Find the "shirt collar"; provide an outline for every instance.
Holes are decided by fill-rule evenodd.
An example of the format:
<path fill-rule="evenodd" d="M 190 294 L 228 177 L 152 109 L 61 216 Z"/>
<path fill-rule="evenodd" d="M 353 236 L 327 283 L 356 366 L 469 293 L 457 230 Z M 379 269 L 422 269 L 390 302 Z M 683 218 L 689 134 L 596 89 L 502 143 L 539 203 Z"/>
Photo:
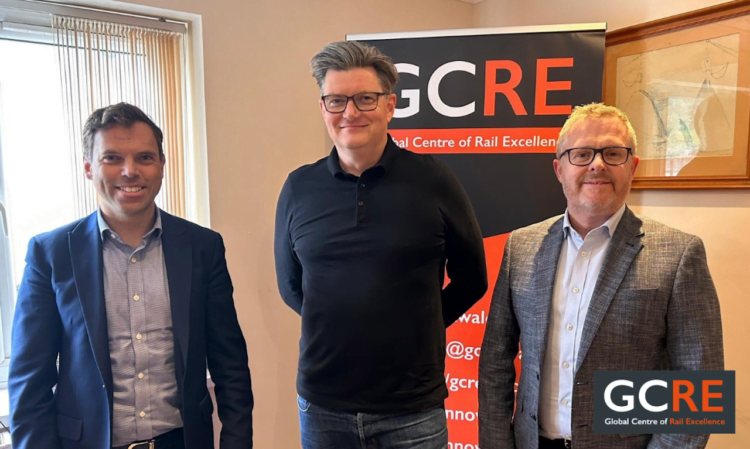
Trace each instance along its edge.
<path fill-rule="evenodd" d="M 379 161 L 373 167 L 367 170 L 376 169 L 386 173 L 392 166 L 396 157 L 401 149 L 394 142 L 388 133 L 388 139 L 383 153 Z M 337 178 L 342 178 L 347 174 L 343 169 L 340 164 L 338 153 L 336 147 L 334 146 L 327 160 L 327 167 L 332 175 Z"/>
<path fill-rule="evenodd" d="M 103 242 L 108 233 L 117 235 L 109 226 L 104 219 L 101 212 L 101 208 L 97 208 L 97 220 L 100 232 L 100 236 Z M 152 234 L 160 235 L 162 231 L 162 226 L 160 213 L 160 209 L 156 206 L 156 219 L 152 228 L 144 237 L 145 238 Z"/>
<path fill-rule="evenodd" d="M 615 213 L 600 226 L 589 232 L 592 232 L 601 229 L 605 229 L 611 239 L 612 235 L 613 236 L 620 221 L 624 213 L 626 205 L 624 203 Z M 570 223 L 568 210 L 566 209 L 564 216 L 563 228 L 565 238 L 569 235 L 571 231 L 575 231 L 572 227 Z"/>

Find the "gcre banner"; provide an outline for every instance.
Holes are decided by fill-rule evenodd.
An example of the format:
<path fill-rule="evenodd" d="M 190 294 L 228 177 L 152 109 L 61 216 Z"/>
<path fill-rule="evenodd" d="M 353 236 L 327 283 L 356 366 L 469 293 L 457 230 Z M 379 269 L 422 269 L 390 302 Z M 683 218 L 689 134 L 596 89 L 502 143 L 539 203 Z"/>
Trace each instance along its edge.
<path fill-rule="evenodd" d="M 389 125 L 391 135 L 401 147 L 420 153 L 429 153 L 446 163 L 457 176 L 471 200 L 484 237 L 490 286 L 486 296 L 447 330 L 446 382 L 450 395 L 445 405 L 451 449 L 478 449 L 477 408 L 477 370 L 487 314 L 506 239 L 510 231 L 564 212 L 565 200 L 552 168 L 559 130 L 574 105 L 601 101 L 604 54 L 604 23 L 556 26 L 458 30 L 393 34 L 351 35 L 346 39 L 366 41 L 391 57 L 400 73 L 401 79 L 396 87 L 398 99 L 396 113 Z"/>

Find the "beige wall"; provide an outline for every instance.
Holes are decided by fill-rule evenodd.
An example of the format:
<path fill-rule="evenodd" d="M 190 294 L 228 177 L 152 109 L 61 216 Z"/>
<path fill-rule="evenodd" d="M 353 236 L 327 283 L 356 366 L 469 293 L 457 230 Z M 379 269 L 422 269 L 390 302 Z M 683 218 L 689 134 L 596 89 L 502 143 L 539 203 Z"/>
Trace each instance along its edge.
<path fill-rule="evenodd" d="M 257 407 L 255 412 L 256 446 L 261 449 L 299 448 L 294 385 L 300 320 L 281 302 L 276 289 L 272 253 L 273 216 L 278 192 L 288 171 L 324 156 L 328 146 L 317 106 L 317 90 L 309 73 L 308 60 L 326 42 L 342 39 L 345 34 L 475 27 L 485 27 L 609 21 L 610 30 L 719 3 L 709 0 L 654 1 L 650 0 L 524 0 L 486 0 L 474 6 L 454 0 L 383 0 L 376 2 L 341 0 L 236 0 L 230 1 L 180 0 L 128 0 L 133 3 L 202 15 L 211 216 L 212 227 L 222 233 L 226 241 L 229 267 L 235 284 L 237 309 L 248 344 Z M 713 436 L 710 448 L 744 448 L 750 446 L 750 367 L 742 343 L 750 339 L 750 326 L 745 325 L 744 293 L 750 291 L 750 239 L 744 231 L 750 227 L 750 191 L 713 191 L 691 192 L 650 191 L 632 194 L 628 202 L 639 212 L 703 237 L 721 300 L 724 321 L 727 368 L 737 370 L 737 408 L 738 436 Z"/>
<path fill-rule="evenodd" d="M 609 31 L 702 8 L 724 2 L 715 0 L 669 0 L 661 1 L 639 0 L 569 0 L 561 1 L 539 0 L 525 0 L 521 2 L 514 0 L 485 0 L 474 6 L 474 27 L 483 27 L 535 25 L 600 22 L 607 22 Z"/>
<path fill-rule="evenodd" d="M 724 330 L 726 368 L 736 371 L 737 392 L 736 403 L 737 435 L 713 435 L 708 448 L 737 449 L 750 447 L 750 361 L 745 343 L 750 340 L 749 309 L 746 303 L 750 286 L 750 236 L 747 232 L 750 227 L 750 191 L 707 190 L 701 191 L 650 191 L 633 192 L 627 202 L 637 212 L 702 237 L 708 253 L 708 261 L 720 297 Z M 485 0 L 474 8 L 474 27 L 485 27 L 534 25 L 562 23 L 607 22 L 609 31 L 717 4 L 722 1 L 702 0 L 661 1 L 645 0 L 573 0 L 561 1 L 539 0 Z"/>
<path fill-rule="evenodd" d="M 279 191 L 288 173 L 302 164 L 312 162 L 327 154 L 325 130 L 317 104 L 318 91 L 309 69 L 309 59 L 328 42 L 344 39 L 346 34 L 370 33 L 471 27 L 472 5 L 454 0 L 382 0 L 375 2 L 344 0 L 128 0 L 133 3 L 202 15 L 211 227 L 222 234 L 226 242 L 228 263 L 235 287 L 236 306 L 247 342 L 256 400 L 255 425 L 256 447 L 260 449 L 286 449 L 299 447 L 295 384 L 300 319 L 280 299 L 276 285 L 272 249 L 275 206 Z"/>

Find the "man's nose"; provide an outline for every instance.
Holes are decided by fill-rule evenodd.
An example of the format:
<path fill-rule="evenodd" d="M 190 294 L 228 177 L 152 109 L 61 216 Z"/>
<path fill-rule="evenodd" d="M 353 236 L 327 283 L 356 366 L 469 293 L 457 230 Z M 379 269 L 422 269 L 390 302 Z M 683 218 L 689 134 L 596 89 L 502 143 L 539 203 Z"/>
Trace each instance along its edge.
<path fill-rule="evenodd" d="M 353 99 L 348 99 L 345 110 L 344 111 L 344 116 L 348 118 L 349 117 L 355 117 L 359 116 L 361 112 L 356 106 L 354 99 L 352 98 Z"/>
<path fill-rule="evenodd" d="M 606 168 L 607 164 L 604 162 L 602 153 L 596 153 L 593 160 L 589 165 L 589 169 L 592 170 L 600 170 Z"/>
<path fill-rule="evenodd" d="M 121 171 L 122 176 L 130 178 L 138 176 L 139 171 L 138 166 L 135 161 L 130 159 L 126 159 L 122 167 L 122 173 Z"/>

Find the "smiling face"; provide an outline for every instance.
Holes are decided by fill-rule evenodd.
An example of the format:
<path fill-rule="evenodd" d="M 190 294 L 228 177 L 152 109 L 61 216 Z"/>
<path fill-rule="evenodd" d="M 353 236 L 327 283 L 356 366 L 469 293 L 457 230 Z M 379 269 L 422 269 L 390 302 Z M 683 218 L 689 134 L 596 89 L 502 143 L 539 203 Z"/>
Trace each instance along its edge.
<path fill-rule="evenodd" d="M 569 163 L 567 154 L 553 162 L 557 179 L 561 182 L 568 205 L 568 212 L 571 218 L 586 221 L 593 220 L 603 222 L 610 217 L 625 203 L 639 159 L 631 154 L 624 165 L 611 166 L 604 163 L 600 153 L 589 166 L 575 166 Z M 613 118 L 590 118 L 584 120 L 570 131 L 565 142 L 565 148 L 602 148 L 612 146 L 631 147 L 626 128 L 622 122 Z"/>
<path fill-rule="evenodd" d="M 387 142 L 387 125 L 393 116 L 395 110 L 396 94 L 379 96 L 377 108 L 371 111 L 363 112 L 358 110 L 351 99 L 343 113 L 328 113 L 320 99 L 320 107 L 328 132 L 338 150 L 363 153 L 379 152 L 383 150 Z M 384 92 L 374 68 L 357 68 L 345 71 L 329 70 L 326 75 L 322 88 L 323 95 L 330 95 L 334 94 L 350 96 L 363 92 Z"/>
<path fill-rule="evenodd" d="M 94 138 L 91 161 L 84 159 L 84 168 L 87 178 L 92 180 L 100 198 L 102 214 L 111 227 L 116 223 L 150 223 L 154 216 L 155 210 L 154 200 L 160 189 L 163 176 L 164 158 L 160 157 L 157 143 L 152 130 L 146 123 L 137 122 L 128 128 L 117 125 L 105 130 L 98 131 Z"/>

